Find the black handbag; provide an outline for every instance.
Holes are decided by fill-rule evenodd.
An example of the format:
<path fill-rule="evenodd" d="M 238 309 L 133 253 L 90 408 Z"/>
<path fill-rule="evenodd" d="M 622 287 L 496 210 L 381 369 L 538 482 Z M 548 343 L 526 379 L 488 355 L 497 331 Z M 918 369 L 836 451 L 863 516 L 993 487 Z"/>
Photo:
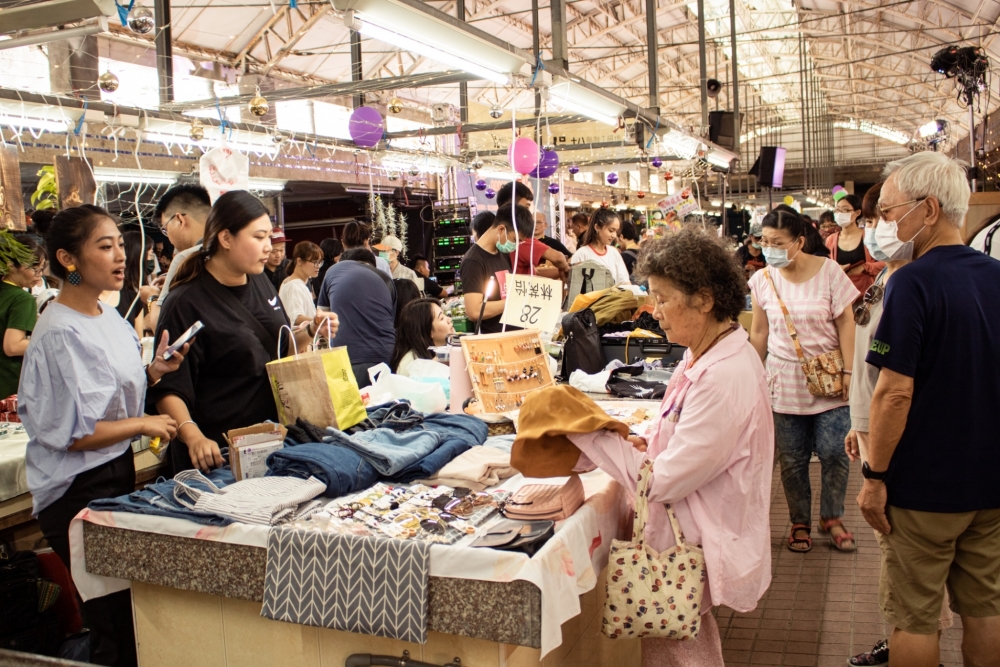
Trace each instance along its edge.
<path fill-rule="evenodd" d="M 663 383 L 637 379 L 645 370 L 640 366 L 625 366 L 614 369 L 611 373 L 606 387 L 611 394 L 623 398 L 648 399 L 662 399 L 665 394 L 667 385 Z"/>
<path fill-rule="evenodd" d="M 571 373 L 576 370 L 581 370 L 588 374 L 592 374 L 602 371 L 607 364 L 601 342 L 601 335 L 594 312 L 590 308 L 565 315 L 562 320 L 562 328 L 565 338 L 563 353 L 562 376 L 564 380 L 568 379 Z"/>
<path fill-rule="evenodd" d="M 524 521 L 504 520 L 489 528 L 487 532 L 471 544 L 472 547 L 489 548 L 510 551 L 517 551 L 532 556 L 554 535 L 555 522 L 550 520 Z"/>

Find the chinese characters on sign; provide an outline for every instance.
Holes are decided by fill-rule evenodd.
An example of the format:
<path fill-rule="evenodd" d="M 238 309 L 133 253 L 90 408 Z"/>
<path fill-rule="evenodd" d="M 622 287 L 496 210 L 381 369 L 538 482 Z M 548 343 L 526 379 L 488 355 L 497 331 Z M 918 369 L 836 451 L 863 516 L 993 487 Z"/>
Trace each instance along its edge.
<path fill-rule="evenodd" d="M 504 312 L 500 321 L 508 325 L 547 331 L 552 331 L 556 328 L 560 313 L 563 298 L 561 281 L 537 276 L 519 275 L 507 275 L 507 292 Z"/>

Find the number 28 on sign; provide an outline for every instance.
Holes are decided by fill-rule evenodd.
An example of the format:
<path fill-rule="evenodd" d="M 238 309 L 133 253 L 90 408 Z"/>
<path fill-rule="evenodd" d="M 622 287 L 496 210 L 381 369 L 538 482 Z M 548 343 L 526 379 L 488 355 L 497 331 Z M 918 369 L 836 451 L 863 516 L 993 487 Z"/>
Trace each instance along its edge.
<path fill-rule="evenodd" d="M 562 283 L 557 280 L 537 276 L 519 275 L 510 275 L 507 280 L 507 293 L 505 307 L 501 322 L 511 326 L 538 329 L 542 331 L 552 331 L 556 328 L 562 304 Z"/>

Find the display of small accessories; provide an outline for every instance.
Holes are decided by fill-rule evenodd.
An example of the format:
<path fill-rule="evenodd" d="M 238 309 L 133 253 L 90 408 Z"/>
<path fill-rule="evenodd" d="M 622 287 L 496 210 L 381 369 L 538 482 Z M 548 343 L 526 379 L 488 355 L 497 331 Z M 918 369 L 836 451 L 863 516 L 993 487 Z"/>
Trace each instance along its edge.
<path fill-rule="evenodd" d="M 379 483 L 364 492 L 332 501 L 323 510 L 296 524 L 301 529 L 316 529 L 343 534 L 385 536 L 401 539 L 416 539 L 447 545 L 453 544 L 467 535 L 476 534 L 476 528 L 495 515 L 510 495 L 506 492 L 474 492 L 466 488 L 441 486 L 431 487 L 420 484 L 409 486 L 395 486 L 384 483 Z"/>
<path fill-rule="evenodd" d="M 17 413 L 18 401 L 16 393 L 5 399 L 0 400 L 0 422 L 21 423 Z"/>
<path fill-rule="evenodd" d="M 474 394 L 486 413 L 500 413 L 519 409 L 528 393 L 553 384 L 553 380 L 547 361 L 547 355 L 538 332 L 534 330 L 522 330 L 508 333 L 465 336 L 461 340 L 466 357 Z"/>

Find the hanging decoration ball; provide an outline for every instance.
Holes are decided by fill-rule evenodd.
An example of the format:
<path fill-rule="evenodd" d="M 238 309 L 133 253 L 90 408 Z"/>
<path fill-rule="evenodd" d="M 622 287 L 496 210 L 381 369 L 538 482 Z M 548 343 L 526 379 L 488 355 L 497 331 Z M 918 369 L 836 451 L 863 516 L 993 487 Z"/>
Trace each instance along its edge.
<path fill-rule="evenodd" d="M 398 172 L 390 172 L 388 176 L 388 181 L 393 182 L 398 181 L 400 177 Z"/>
<path fill-rule="evenodd" d="M 543 152 L 551 151 L 555 151 L 555 146 L 551 144 L 547 144 L 542 147 Z"/>
<path fill-rule="evenodd" d="M 368 106 L 360 106 L 351 113 L 349 124 L 349 133 L 355 144 L 363 148 L 374 148 L 383 137 L 384 129 L 384 120 L 381 115 L 375 108 Z"/>
<path fill-rule="evenodd" d="M 420 172 L 418 168 L 414 165 L 408 171 L 409 175 L 414 177 L 418 176 Z"/>
<path fill-rule="evenodd" d="M 493 119 L 499 119 L 503 116 L 504 112 L 503 108 L 498 104 L 494 104 L 490 107 L 489 114 Z"/>
<path fill-rule="evenodd" d="M 403 104 L 401 99 L 397 97 L 390 98 L 388 105 L 388 110 L 390 113 L 397 114 L 401 112 L 403 108 Z"/>
<path fill-rule="evenodd" d="M 660 168 L 662 166 L 663 162 L 661 158 L 657 156 L 653 157 L 650 163 L 652 167 L 656 168 Z"/>
<path fill-rule="evenodd" d="M 269 109 L 269 104 L 265 98 L 259 94 L 259 88 L 257 93 L 249 102 L 248 106 L 249 110 L 254 116 L 261 117 L 268 113 Z"/>
<path fill-rule="evenodd" d="M 148 7 L 139 5 L 134 7 L 128 14 L 127 23 L 130 29 L 137 34 L 147 34 L 153 30 L 155 26 L 155 22 L 153 13 Z"/>
<path fill-rule="evenodd" d="M 285 142 L 286 138 L 284 134 L 276 130 L 271 135 L 272 144 L 279 145 Z"/>
<path fill-rule="evenodd" d="M 571 175 L 573 175 L 577 174 L 580 170 L 580 169 L 576 164 L 569 166 L 568 171 Z"/>
<path fill-rule="evenodd" d="M 540 158 L 540 152 L 537 143 L 532 139 L 525 137 L 520 137 L 511 144 L 508 150 L 508 159 L 510 164 L 515 171 L 521 175 L 525 175 L 531 172 L 538 166 Z"/>
<path fill-rule="evenodd" d="M 642 199 L 645 197 L 645 192 L 641 191 L 637 191 L 636 194 L 637 198 Z"/>
<path fill-rule="evenodd" d="M 101 75 L 98 80 L 99 89 L 107 93 L 114 93 L 119 87 L 120 83 L 118 77 L 112 72 L 108 71 Z"/>
<path fill-rule="evenodd" d="M 479 191 L 483 191 L 487 190 L 488 186 L 486 181 L 482 179 L 478 179 L 475 184 L 475 188 Z"/>
<path fill-rule="evenodd" d="M 193 120 L 189 129 L 189 136 L 191 140 L 196 142 L 203 140 L 205 131 L 204 126 L 198 119 Z"/>
<path fill-rule="evenodd" d="M 554 174 L 557 170 L 559 165 L 559 158 L 557 153 L 553 150 L 543 149 L 537 167 L 528 174 L 534 178 L 547 178 Z"/>
<path fill-rule="evenodd" d="M 548 192 L 551 194 L 558 194 L 560 190 L 560 186 L 556 183 L 550 183 L 548 186 Z"/>
<path fill-rule="evenodd" d="M 485 196 L 486 198 L 491 200 L 495 198 L 496 196 L 496 191 L 490 188 L 485 191 Z"/>
<path fill-rule="evenodd" d="M 611 185 L 615 185 L 619 179 L 617 174 L 613 172 L 607 174 L 606 178 L 607 182 Z"/>
<path fill-rule="evenodd" d="M 663 173 L 663 177 L 665 181 L 669 181 L 673 179 L 673 175 L 672 172 L 668 171 Z"/>
<path fill-rule="evenodd" d="M 484 165 L 484 163 L 480 158 L 479 160 L 478 158 L 473 161 L 471 165 L 473 169 L 477 170 L 481 169 Z"/>
<path fill-rule="evenodd" d="M 607 208 L 608 206 L 608 202 L 606 201 L 602 201 L 601 204 L 601 208 Z"/>
<path fill-rule="evenodd" d="M 795 201 L 794 197 L 790 195 L 786 195 L 783 200 L 784 204 L 789 206 L 793 205 Z"/>

